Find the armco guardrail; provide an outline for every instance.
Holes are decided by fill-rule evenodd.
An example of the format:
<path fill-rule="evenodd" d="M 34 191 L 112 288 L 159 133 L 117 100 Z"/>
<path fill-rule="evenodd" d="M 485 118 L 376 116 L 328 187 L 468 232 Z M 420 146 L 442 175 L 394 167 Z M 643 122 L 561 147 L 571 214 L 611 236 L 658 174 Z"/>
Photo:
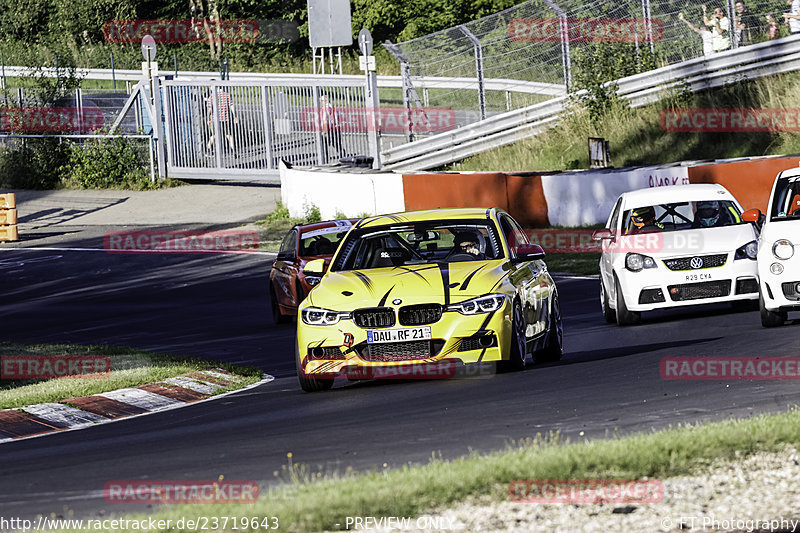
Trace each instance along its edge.
<path fill-rule="evenodd" d="M 263 73 L 231 72 L 229 76 L 231 81 L 243 81 L 252 80 L 291 85 L 312 82 L 330 82 L 337 79 L 344 85 L 351 85 L 364 82 L 364 75 L 277 74 Z M 485 79 L 485 90 L 556 96 L 560 96 L 566 93 L 565 85 L 507 79 Z M 477 89 L 476 78 L 459 77 L 412 77 L 415 87 L 431 89 Z M 76 69 L 76 76 L 85 79 L 110 81 L 114 79 L 121 81 L 140 81 L 143 73 L 139 70 L 83 69 Z M 32 69 L 28 67 L 12 66 L 5 66 L 5 76 L 10 77 L 20 77 L 29 76 L 35 72 L 46 77 L 56 77 L 56 69 L 50 68 Z M 219 78 L 219 72 L 187 71 L 178 71 L 177 81 L 207 81 L 213 78 Z M 378 86 L 384 88 L 402 88 L 402 76 L 378 76 Z M 175 71 L 161 70 L 160 75 L 172 75 Z"/>
<path fill-rule="evenodd" d="M 800 36 L 787 37 L 680 63 L 617 80 L 619 94 L 630 101 L 633 107 L 642 106 L 656 101 L 663 91 L 678 86 L 685 86 L 692 92 L 720 86 L 733 82 L 786 72 L 800 70 Z M 515 142 L 538 134 L 558 119 L 567 108 L 568 97 L 559 97 L 535 105 L 493 116 L 483 121 L 390 149 L 383 152 L 383 164 L 386 169 L 421 170 L 433 168 L 466 158 L 480 152 Z"/>

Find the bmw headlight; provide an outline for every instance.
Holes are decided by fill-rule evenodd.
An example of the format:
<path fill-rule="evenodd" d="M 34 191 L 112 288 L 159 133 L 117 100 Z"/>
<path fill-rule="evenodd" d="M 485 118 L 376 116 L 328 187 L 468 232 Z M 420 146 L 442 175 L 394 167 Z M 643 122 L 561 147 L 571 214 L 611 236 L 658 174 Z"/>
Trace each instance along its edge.
<path fill-rule="evenodd" d="M 504 304 L 506 299 L 505 295 L 495 294 L 491 294 L 455 304 L 450 305 L 445 309 L 448 311 L 457 311 L 462 314 L 467 315 L 472 315 L 491 312 L 499 310 Z"/>
<path fill-rule="evenodd" d="M 652 257 L 636 253 L 627 253 L 625 260 L 625 265 L 628 270 L 635 272 L 640 271 L 645 268 L 656 268 L 656 262 Z"/>
<path fill-rule="evenodd" d="M 301 316 L 304 323 L 310 325 L 332 325 L 337 323 L 340 319 L 349 318 L 349 314 L 330 310 L 313 307 L 309 307 L 302 310 Z"/>
<path fill-rule="evenodd" d="M 755 260 L 757 256 L 758 246 L 756 241 L 751 241 L 736 250 L 734 258 L 735 260 L 748 258 L 749 259 Z"/>
<path fill-rule="evenodd" d="M 772 248 L 773 255 L 777 258 L 783 260 L 787 260 L 791 258 L 794 253 L 794 249 L 793 245 L 789 240 L 785 239 L 778 239 L 774 244 Z"/>

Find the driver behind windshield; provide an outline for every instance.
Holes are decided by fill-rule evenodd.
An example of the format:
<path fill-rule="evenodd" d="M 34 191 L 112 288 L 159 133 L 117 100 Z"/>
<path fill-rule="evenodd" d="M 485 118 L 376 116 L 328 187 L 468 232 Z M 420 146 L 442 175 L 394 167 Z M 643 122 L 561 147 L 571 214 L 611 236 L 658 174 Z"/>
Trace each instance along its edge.
<path fill-rule="evenodd" d="M 483 257 L 483 255 L 478 247 L 479 239 L 476 233 L 471 231 L 463 231 L 455 234 L 453 254 L 470 254 L 479 257 Z"/>
<path fill-rule="evenodd" d="M 639 232 L 649 230 L 661 230 L 665 227 L 656 220 L 656 212 L 654 206 L 647 206 L 634 209 L 630 212 L 631 221 L 634 227 L 634 232 Z"/>
<path fill-rule="evenodd" d="M 715 227 L 726 224 L 722 217 L 722 207 L 718 201 L 698 201 L 694 221 L 692 227 L 695 228 Z"/>

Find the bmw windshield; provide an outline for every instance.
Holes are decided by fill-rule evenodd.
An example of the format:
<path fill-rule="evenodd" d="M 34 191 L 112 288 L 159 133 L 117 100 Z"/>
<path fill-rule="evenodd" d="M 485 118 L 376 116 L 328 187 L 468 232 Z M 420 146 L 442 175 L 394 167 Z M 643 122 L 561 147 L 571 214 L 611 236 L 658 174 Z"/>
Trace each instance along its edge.
<path fill-rule="evenodd" d="M 475 261 L 501 259 L 505 256 L 492 221 L 484 220 L 460 220 L 434 221 L 410 224 L 401 224 L 355 229 L 350 233 L 342 246 L 331 267 L 331 271 L 340 271 L 449 262 Z"/>

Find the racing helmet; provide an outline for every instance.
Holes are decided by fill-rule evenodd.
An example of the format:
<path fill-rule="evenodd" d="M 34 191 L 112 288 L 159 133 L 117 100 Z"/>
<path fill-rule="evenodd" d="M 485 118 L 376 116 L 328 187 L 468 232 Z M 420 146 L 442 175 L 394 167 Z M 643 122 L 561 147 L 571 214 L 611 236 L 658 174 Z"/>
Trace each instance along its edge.
<path fill-rule="evenodd" d="M 647 206 L 645 207 L 637 208 L 632 210 L 630 215 L 632 223 L 638 228 L 642 228 L 655 222 L 656 216 L 655 208 L 652 206 Z"/>
<path fill-rule="evenodd" d="M 484 251 L 485 245 L 482 237 L 478 231 L 468 229 L 466 230 L 461 230 L 455 234 L 454 243 L 456 251 L 460 251 L 468 244 L 473 244 L 482 254 Z"/>
<path fill-rule="evenodd" d="M 702 201 L 697 203 L 696 219 L 701 227 L 711 227 L 717 224 L 721 215 L 721 207 L 718 201 Z"/>

